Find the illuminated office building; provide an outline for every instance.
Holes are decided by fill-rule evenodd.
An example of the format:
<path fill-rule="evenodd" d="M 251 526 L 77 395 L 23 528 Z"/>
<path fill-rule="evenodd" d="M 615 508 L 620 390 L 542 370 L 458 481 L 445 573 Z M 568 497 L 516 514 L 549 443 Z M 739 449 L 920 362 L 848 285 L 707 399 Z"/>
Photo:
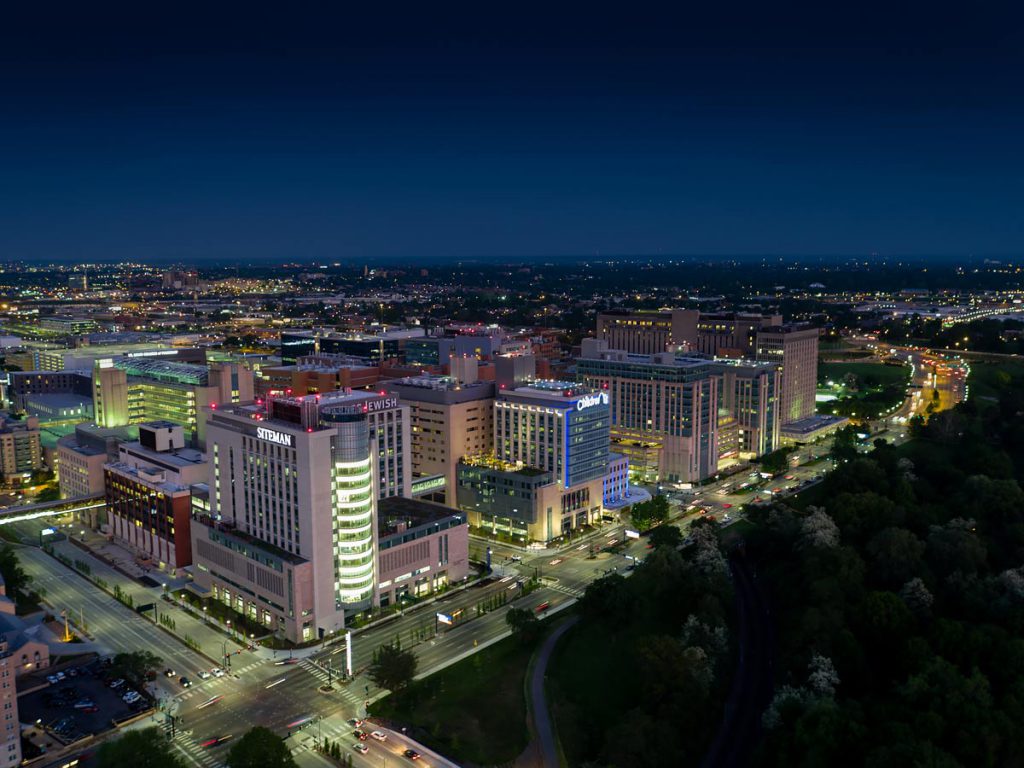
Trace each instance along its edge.
<path fill-rule="evenodd" d="M 378 495 L 397 495 L 407 483 L 404 442 L 408 434 L 408 413 L 393 395 L 361 391 L 287 397 L 208 410 L 207 451 L 212 465 L 207 489 L 193 489 L 193 556 L 195 560 L 195 589 L 293 641 L 302 642 L 343 628 L 346 616 L 370 608 L 377 600 L 376 565 L 376 508 Z"/>
<path fill-rule="evenodd" d="M 216 363 L 209 366 L 141 358 L 108 358 L 97 361 L 93 373 L 93 405 L 95 422 L 102 427 L 116 427 L 151 421 L 171 421 L 183 426 L 186 439 L 204 445 L 204 423 L 200 416 L 203 408 L 253 400 L 253 373 L 236 363 Z"/>

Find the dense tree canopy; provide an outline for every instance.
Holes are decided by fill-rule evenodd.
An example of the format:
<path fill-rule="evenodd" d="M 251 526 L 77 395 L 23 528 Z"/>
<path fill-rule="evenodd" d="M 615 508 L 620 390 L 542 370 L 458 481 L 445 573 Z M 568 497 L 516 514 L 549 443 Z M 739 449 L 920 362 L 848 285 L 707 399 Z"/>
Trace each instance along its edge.
<path fill-rule="evenodd" d="M 410 684 L 415 676 L 418 662 L 414 653 L 409 650 L 403 650 L 394 644 L 379 647 L 368 673 L 371 679 L 379 686 L 388 690 L 397 692 L 402 690 Z"/>
<path fill-rule="evenodd" d="M 1024 447 L 1019 391 L 1004 391 L 998 403 L 980 412 L 971 401 L 915 427 L 916 439 L 898 448 L 882 443 L 869 455 L 858 455 L 845 434 L 835 451 L 844 463 L 819 486 L 786 505 L 753 512 L 758 526 L 749 537 L 749 549 L 769 585 L 777 629 L 776 694 L 764 718 L 766 736 L 758 757 L 762 766 L 866 765 L 871 766 L 1018 766 L 1024 759 L 1024 583 Z"/>
<path fill-rule="evenodd" d="M 172 753 L 170 743 L 156 727 L 142 730 L 127 731 L 115 740 L 104 743 L 97 752 L 96 763 L 99 768 L 123 768 L 127 766 L 134 768 L 184 768 L 184 762 Z"/>
<path fill-rule="evenodd" d="M 232 746 L 226 757 L 228 768 L 298 768 L 294 759 L 286 742 L 272 731 L 262 726 L 258 726 L 251 729 Z"/>

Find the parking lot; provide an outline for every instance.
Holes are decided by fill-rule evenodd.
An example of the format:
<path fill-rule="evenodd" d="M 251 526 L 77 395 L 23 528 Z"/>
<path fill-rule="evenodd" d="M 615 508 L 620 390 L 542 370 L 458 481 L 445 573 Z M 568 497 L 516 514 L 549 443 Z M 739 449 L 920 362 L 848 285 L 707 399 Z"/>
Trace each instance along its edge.
<path fill-rule="evenodd" d="M 149 700 L 142 695 L 135 703 L 127 703 L 123 697 L 134 688 L 124 681 L 114 689 L 107 668 L 97 661 L 87 665 L 62 670 L 63 679 L 57 679 L 57 672 L 47 675 L 53 682 L 47 687 L 19 697 L 19 715 L 23 723 L 38 723 L 53 738 L 64 743 L 69 743 L 90 734 L 97 734 L 110 729 L 114 723 L 150 709 Z"/>

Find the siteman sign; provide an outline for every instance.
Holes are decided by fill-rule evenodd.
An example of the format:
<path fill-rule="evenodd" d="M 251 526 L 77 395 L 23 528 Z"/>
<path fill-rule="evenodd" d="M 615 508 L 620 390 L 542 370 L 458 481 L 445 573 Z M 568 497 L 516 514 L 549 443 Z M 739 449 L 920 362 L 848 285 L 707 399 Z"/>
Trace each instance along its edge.
<path fill-rule="evenodd" d="M 293 436 L 287 433 L 282 432 L 264 427 L 259 427 L 256 431 L 256 436 L 262 440 L 289 447 L 293 447 Z"/>
<path fill-rule="evenodd" d="M 601 392 L 593 395 L 583 395 L 576 403 L 576 410 L 581 411 L 596 405 L 609 405 L 609 395 L 605 392 Z"/>

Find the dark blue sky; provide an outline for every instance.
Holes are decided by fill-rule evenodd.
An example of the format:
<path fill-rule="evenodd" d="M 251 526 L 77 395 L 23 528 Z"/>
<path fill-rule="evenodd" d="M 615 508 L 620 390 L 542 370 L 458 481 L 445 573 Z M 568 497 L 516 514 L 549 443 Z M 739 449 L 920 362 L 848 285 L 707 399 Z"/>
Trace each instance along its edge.
<path fill-rule="evenodd" d="M 733 4 L 716 11 L 638 4 L 390 4 L 379 15 L 329 2 L 211 10 L 200 6 L 139 4 L 100 16 L 92 5 L 63 13 L 48 4 L 46 18 L 4 17 L 0 37 L 0 261 L 18 259 L 354 259 L 621 254 L 1020 254 L 1024 249 L 1024 39 L 1021 14 L 1011 4 Z"/>

